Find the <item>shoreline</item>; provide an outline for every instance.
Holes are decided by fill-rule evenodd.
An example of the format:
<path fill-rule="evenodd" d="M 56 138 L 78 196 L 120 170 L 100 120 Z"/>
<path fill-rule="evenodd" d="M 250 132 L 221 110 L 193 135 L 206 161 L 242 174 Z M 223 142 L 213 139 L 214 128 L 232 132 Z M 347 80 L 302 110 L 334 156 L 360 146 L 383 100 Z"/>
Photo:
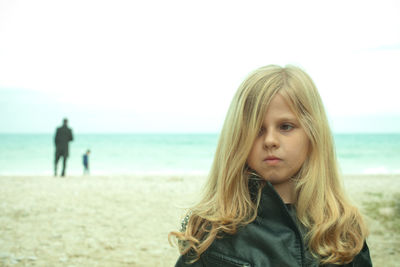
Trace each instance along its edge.
<path fill-rule="evenodd" d="M 64 177 L 68 178 L 89 177 L 139 177 L 137 176 L 146 177 L 154 177 L 152 176 L 168 177 L 172 176 L 199 177 L 199 176 L 206 177 L 208 174 L 208 172 L 197 171 L 187 172 L 184 171 L 180 172 L 171 171 L 171 172 L 160 171 L 158 172 L 145 172 L 123 173 L 96 173 L 87 175 L 81 174 L 68 174 Z M 345 180 L 350 178 L 365 177 L 387 177 L 385 176 L 393 177 L 395 176 L 400 178 L 400 173 L 350 173 L 346 174 L 341 174 L 342 179 Z M 54 177 L 54 175 L 50 173 L 31 173 L 27 174 L 21 173 L 16 174 L 12 173 L 0 173 L 0 178 L 10 177 L 35 177 L 39 178 L 50 177 Z M 56 176 L 60 178 L 60 175 Z"/>

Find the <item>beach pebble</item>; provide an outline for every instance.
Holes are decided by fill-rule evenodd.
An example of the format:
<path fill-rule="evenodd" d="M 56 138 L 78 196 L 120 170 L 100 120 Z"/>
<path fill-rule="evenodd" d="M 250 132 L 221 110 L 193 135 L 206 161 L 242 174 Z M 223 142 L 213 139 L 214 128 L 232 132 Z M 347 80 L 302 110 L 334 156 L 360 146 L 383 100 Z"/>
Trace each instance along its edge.
<path fill-rule="evenodd" d="M 136 263 L 135 260 L 131 259 L 124 259 L 123 262 L 128 264 L 132 265 Z"/>
<path fill-rule="evenodd" d="M 394 215 L 394 209 L 390 207 L 384 207 L 379 209 L 379 213 L 380 215 L 390 217 Z"/>
<path fill-rule="evenodd" d="M 26 258 L 23 256 L 19 256 L 21 257 L 16 257 L 15 260 L 19 262 L 20 261 L 24 260 Z"/>
<path fill-rule="evenodd" d="M 64 256 L 62 257 L 60 257 L 59 260 L 61 262 L 67 262 L 68 261 L 68 257 Z"/>
<path fill-rule="evenodd" d="M 97 247 L 97 241 L 92 238 L 90 238 L 86 240 L 86 245 L 88 248 L 92 248 Z"/>
<path fill-rule="evenodd" d="M 37 259 L 37 257 L 35 256 L 30 256 L 26 258 L 31 261 L 36 261 Z"/>
<path fill-rule="evenodd" d="M 5 259 L 10 257 L 10 254 L 5 252 L 0 252 L 0 259 Z"/>
<path fill-rule="evenodd" d="M 53 234 L 53 238 L 58 239 L 62 238 L 62 235 L 60 234 Z"/>

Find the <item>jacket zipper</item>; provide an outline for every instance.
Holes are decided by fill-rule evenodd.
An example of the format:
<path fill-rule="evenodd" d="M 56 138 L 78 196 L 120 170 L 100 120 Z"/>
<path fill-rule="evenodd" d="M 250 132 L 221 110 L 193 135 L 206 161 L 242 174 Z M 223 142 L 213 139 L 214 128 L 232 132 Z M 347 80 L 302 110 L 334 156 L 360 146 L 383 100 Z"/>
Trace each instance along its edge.
<path fill-rule="evenodd" d="M 297 224 L 289 213 L 289 212 L 283 201 L 272 185 L 267 182 L 268 183 L 267 186 L 271 186 L 270 187 L 274 193 L 275 197 L 279 200 L 278 201 L 285 212 L 284 212 L 289 219 L 292 223 L 292 226 L 294 226 L 295 232 L 297 235 L 299 239 L 300 243 L 300 248 L 301 262 L 301 266 L 305 266 L 305 262 L 304 247 L 303 238 L 298 228 Z"/>

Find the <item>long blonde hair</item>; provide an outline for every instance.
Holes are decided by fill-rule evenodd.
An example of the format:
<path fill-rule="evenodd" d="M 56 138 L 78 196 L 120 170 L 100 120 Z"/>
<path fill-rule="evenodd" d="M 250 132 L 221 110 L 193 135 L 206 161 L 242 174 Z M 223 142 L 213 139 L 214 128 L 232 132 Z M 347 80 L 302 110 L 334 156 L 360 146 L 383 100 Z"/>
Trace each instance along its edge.
<path fill-rule="evenodd" d="M 256 218 L 261 189 L 259 188 L 255 199 L 250 195 L 249 182 L 250 174 L 246 162 L 270 101 L 275 94 L 279 92 L 292 104 L 292 108 L 310 139 L 310 151 L 309 156 L 296 176 L 296 207 L 298 219 L 308 230 L 306 237 L 310 251 L 323 263 L 349 263 L 361 249 L 368 232 L 362 218 L 356 207 L 352 206 L 343 191 L 338 172 L 332 135 L 320 96 L 311 78 L 298 67 L 269 65 L 258 69 L 249 75 L 240 86 L 231 103 L 222 129 L 211 170 L 200 202 L 189 210 L 189 219 L 183 232 L 173 232 L 169 234 L 178 237 L 181 253 L 193 252 L 195 261 L 221 233 L 235 234 L 238 228 L 251 222 Z"/>

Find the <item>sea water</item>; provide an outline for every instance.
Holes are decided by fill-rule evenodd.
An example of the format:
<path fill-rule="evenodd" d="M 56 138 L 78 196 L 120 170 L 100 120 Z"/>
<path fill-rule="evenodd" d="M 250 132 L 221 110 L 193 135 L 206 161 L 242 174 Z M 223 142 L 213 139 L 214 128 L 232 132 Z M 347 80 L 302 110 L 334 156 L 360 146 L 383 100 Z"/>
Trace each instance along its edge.
<path fill-rule="evenodd" d="M 74 140 L 70 144 L 70 155 L 67 162 L 67 175 L 81 175 L 83 171 L 82 157 L 88 148 L 91 152 L 89 158 L 91 175 L 113 175 L 150 174 L 207 174 L 211 166 L 218 140 L 218 134 L 74 134 Z M 341 172 L 345 174 L 400 174 L 400 134 L 334 134 L 337 155 Z M 0 175 L 53 175 L 54 157 L 54 136 L 50 134 L 0 134 Z M 61 170 L 61 159 L 57 170 Z"/>

